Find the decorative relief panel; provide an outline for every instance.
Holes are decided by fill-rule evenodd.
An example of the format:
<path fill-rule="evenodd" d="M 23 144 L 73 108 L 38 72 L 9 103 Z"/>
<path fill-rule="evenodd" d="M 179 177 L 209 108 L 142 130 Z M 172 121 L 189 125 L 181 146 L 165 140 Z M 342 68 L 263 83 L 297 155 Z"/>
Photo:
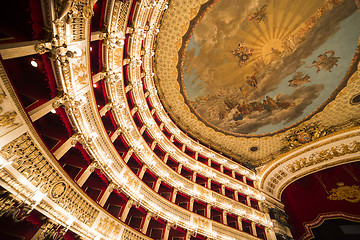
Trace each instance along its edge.
<path fill-rule="evenodd" d="M 132 172 L 126 168 L 123 168 L 121 175 L 120 173 L 120 178 L 123 183 L 127 185 L 131 190 L 132 188 L 134 192 L 138 192 L 139 190 L 140 185 L 140 181 L 136 178 Z"/>
<path fill-rule="evenodd" d="M 76 57 L 71 61 L 73 77 L 75 86 L 77 86 L 77 88 L 81 88 L 81 85 L 85 85 L 89 84 L 89 73 L 88 75 L 89 70 L 87 66 L 84 64 L 87 62 L 85 54 L 83 53 L 84 49 L 82 50 L 81 51 L 81 55 Z"/>
<path fill-rule="evenodd" d="M 5 134 L 10 132 L 21 125 L 22 125 L 17 113 L 17 112 L 13 110 L 16 109 L 13 105 L 11 101 L 9 101 L 8 97 L 2 86 L 2 84 L 0 84 L 0 137 L 4 136 Z M 0 64 L 0 79 L 7 79 L 7 76 L 5 71 L 1 63 Z"/>
<path fill-rule="evenodd" d="M 129 8 L 131 5 L 132 1 L 130 0 L 123 3 L 122 2 L 120 9 L 120 13 L 117 24 L 117 32 L 125 31 L 126 25 L 125 25 L 129 11 L 130 13 Z"/>
<path fill-rule="evenodd" d="M 121 237 L 122 240 L 140 240 L 151 239 L 144 236 L 143 236 L 133 231 L 128 230 L 130 229 L 125 229 L 122 236 Z"/>
<path fill-rule="evenodd" d="M 90 226 L 93 224 L 98 213 L 99 212 L 83 199 L 78 193 L 78 191 L 69 186 L 49 162 L 35 144 L 28 133 L 25 133 L 1 148 L 0 155 L 9 162 L 11 162 L 13 167 L 41 191 L 49 196 L 53 201 L 61 206 L 65 210 L 71 213 L 80 221 Z"/>
<path fill-rule="evenodd" d="M 212 227 L 211 221 L 203 217 L 198 216 L 194 215 L 192 215 L 192 218 L 191 218 L 193 226 L 195 227 L 193 228 L 208 229 L 206 230 L 211 231 Z"/>
<path fill-rule="evenodd" d="M 360 151 L 359 130 L 354 130 L 354 131 L 339 137 L 333 139 L 333 140 L 324 142 L 294 153 L 288 157 L 275 161 L 262 170 L 260 186 L 267 192 L 279 198 L 282 191 L 287 185 L 299 178 L 322 169 L 338 165 L 344 163 L 358 160 Z"/>
<path fill-rule="evenodd" d="M 119 224 L 105 216 L 103 217 L 101 217 L 97 227 L 95 229 L 104 235 L 112 239 L 118 239 L 121 231 L 121 227 Z"/>
<path fill-rule="evenodd" d="M 301 158 L 288 165 L 285 167 L 289 172 L 293 173 L 302 169 L 303 168 L 308 167 L 315 164 L 321 163 L 325 161 L 333 159 L 333 158 L 343 156 L 349 154 L 356 153 L 360 151 L 360 142 L 356 141 L 354 141 L 349 144 L 341 144 L 340 146 L 332 147 L 332 148 L 320 151 L 321 152 L 314 153 L 307 158 Z"/>

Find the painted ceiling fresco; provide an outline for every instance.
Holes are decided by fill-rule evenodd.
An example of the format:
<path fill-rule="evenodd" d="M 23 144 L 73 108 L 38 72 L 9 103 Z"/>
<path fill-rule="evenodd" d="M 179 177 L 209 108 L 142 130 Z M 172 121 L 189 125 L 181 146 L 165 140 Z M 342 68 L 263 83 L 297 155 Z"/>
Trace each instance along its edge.
<path fill-rule="evenodd" d="M 183 63 L 182 80 L 186 97 L 201 119 L 207 123 L 228 132 L 244 134 L 264 134 L 280 130 L 301 120 L 313 112 L 326 101 L 345 76 L 351 63 L 358 44 L 360 29 L 360 15 L 353 0 L 259 0 L 250 1 L 228 0 L 219 0 L 203 14 L 201 21 L 196 25 L 190 39 L 188 40 Z"/>

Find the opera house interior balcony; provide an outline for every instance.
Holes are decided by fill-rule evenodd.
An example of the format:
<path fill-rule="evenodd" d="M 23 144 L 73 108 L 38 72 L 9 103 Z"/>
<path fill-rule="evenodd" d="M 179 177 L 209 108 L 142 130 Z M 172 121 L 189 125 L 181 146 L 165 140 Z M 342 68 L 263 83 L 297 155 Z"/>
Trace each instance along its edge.
<path fill-rule="evenodd" d="M 360 0 L 355 0 L 107 0 L 20 0 L 2 2 L 0 19 L 0 240 L 56 240 L 60 239 L 125 240 L 291 240 L 354 240 L 360 238 Z"/>

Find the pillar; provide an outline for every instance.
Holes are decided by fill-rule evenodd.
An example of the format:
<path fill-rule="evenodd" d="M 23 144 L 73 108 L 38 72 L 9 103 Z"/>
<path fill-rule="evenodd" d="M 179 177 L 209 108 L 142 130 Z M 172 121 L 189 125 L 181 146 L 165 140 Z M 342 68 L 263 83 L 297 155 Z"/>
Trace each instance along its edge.
<path fill-rule="evenodd" d="M 188 230 L 187 231 L 186 236 L 186 240 L 191 240 L 192 233 Z"/>
<path fill-rule="evenodd" d="M 129 149 L 129 150 L 126 154 L 123 160 L 124 160 L 125 163 L 127 163 L 131 156 L 133 152 L 133 149 Z"/>
<path fill-rule="evenodd" d="M 222 220 L 223 224 L 227 225 L 227 213 L 224 209 L 222 212 Z"/>
<path fill-rule="evenodd" d="M 251 207 L 251 201 L 249 196 L 246 196 L 247 205 Z"/>
<path fill-rule="evenodd" d="M 115 141 L 119 135 L 120 135 L 121 131 L 120 129 L 117 129 L 111 136 L 110 138 L 112 142 L 116 142 Z"/>
<path fill-rule="evenodd" d="M 155 140 L 151 143 L 150 149 L 151 147 L 152 152 L 155 148 L 157 143 Z"/>
<path fill-rule="evenodd" d="M 105 78 L 106 73 L 104 72 L 99 72 L 92 76 L 92 79 L 93 83 L 96 83 L 102 79 Z"/>
<path fill-rule="evenodd" d="M 257 236 L 256 228 L 256 224 L 253 222 L 251 222 L 252 234 L 252 235 Z"/>
<path fill-rule="evenodd" d="M 234 197 L 236 201 L 239 201 L 238 195 L 238 191 L 236 189 L 234 192 Z"/>
<path fill-rule="evenodd" d="M 221 194 L 224 195 L 225 195 L 225 185 L 223 184 L 221 184 Z"/>
<path fill-rule="evenodd" d="M 148 168 L 144 165 L 143 165 L 138 176 L 141 180 L 142 179 L 147 169 Z"/>
<path fill-rule="evenodd" d="M 99 112 L 101 117 L 105 115 L 111 108 L 112 107 L 112 103 L 108 103 L 103 107 L 101 108 Z"/>
<path fill-rule="evenodd" d="M 243 231 L 242 222 L 242 218 L 239 216 L 237 216 L 238 228 L 240 231 Z"/>
<path fill-rule="evenodd" d="M 90 37 L 91 41 L 95 41 L 100 40 L 100 35 L 103 33 L 99 31 L 95 31 L 97 32 L 91 32 L 91 36 Z"/>
<path fill-rule="evenodd" d="M 178 191 L 179 190 L 175 189 L 174 188 L 171 200 L 174 204 L 176 200 L 176 196 Z"/>
<path fill-rule="evenodd" d="M 158 179 L 157 179 L 154 189 L 155 192 L 158 192 L 161 182 L 162 182 L 160 178 Z"/>
<path fill-rule="evenodd" d="M 53 154 L 56 158 L 57 159 L 59 160 L 73 145 L 75 140 L 75 136 L 74 135 L 72 136 L 58 148 L 56 150 Z"/>
<path fill-rule="evenodd" d="M 54 104 L 58 99 L 56 98 L 54 98 L 45 103 L 32 110 L 28 113 L 32 121 L 34 122 L 47 114 L 52 110 L 54 109 L 53 103 Z"/>
<path fill-rule="evenodd" d="M 186 145 L 184 143 L 182 146 L 182 152 L 185 152 L 186 148 Z"/>
<path fill-rule="evenodd" d="M 129 199 L 126 204 L 123 211 L 122 212 L 120 219 L 121 221 L 125 222 L 125 221 L 130 210 L 132 206 L 133 202 L 133 201 Z"/>
<path fill-rule="evenodd" d="M 209 178 L 207 182 L 207 188 L 211 189 L 211 179 Z"/>
<path fill-rule="evenodd" d="M 95 169 L 94 165 L 96 164 L 93 163 L 91 164 L 87 167 L 87 168 L 82 174 L 77 181 L 77 183 L 81 188 L 83 185 L 89 177 L 94 170 Z"/>
<path fill-rule="evenodd" d="M 25 42 L 20 42 L 5 44 L 1 44 L 0 49 L 0 53 L 3 59 L 4 60 L 22 57 L 25 56 L 37 54 L 35 50 L 35 45 L 41 42 L 37 41 L 27 41 Z"/>
<path fill-rule="evenodd" d="M 152 214 L 151 212 L 147 212 L 147 214 L 144 221 L 141 231 L 142 233 L 146 235 L 147 230 L 149 225 L 150 219 L 151 221 Z"/>
<path fill-rule="evenodd" d="M 266 239 L 269 240 L 277 240 L 276 234 L 275 233 L 273 229 L 271 228 L 266 227 L 265 230 Z"/>
<path fill-rule="evenodd" d="M 165 229 L 164 235 L 163 236 L 163 240 L 168 240 L 171 227 L 172 224 L 168 222 L 167 223 Z"/>
<path fill-rule="evenodd" d="M 194 199 L 195 198 L 191 197 L 189 203 L 189 211 L 193 212 L 194 203 Z"/>
<path fill-rule="evenodd" d="M 181 162 L 178 166 L 177 170 L 177 174 L 178 172 L 180 175 L 182 167 L 182 166 Z"/>
<path fill-rule="evenodd" d="M 170 154 L 166 153 L 163 160 L 166 165 L 168 159 L 169 155 Z"/>
<path fill-rule="evenodd" d="M 223 168 L 225 167 L 221 164 L 220 166 L 220 170 L 223 174 L 224 171 Z"/>
<path fill-rule="evenodd" d="M 147 127 L 145 126 L 147 125 L 143 125 L 139 131 L 141 135 L 143 134 Z"/>
<path fill-rule="evenodd" d="M 194 172 L 193 174 L 192 181 L 195 182 L 196 182 L 197 172 Z"/>
<path fill-rule="evenodd" d="M 126 93 L 133 89 L 133 86 L 129 84 L 130 85 L 128 85 L 125 87 L 125 91 Z"/>
<path fill-rule="evenodd" d="M 138 111 L 138 107 L 135 107 L 132 109 L 131 110 L 130 114 L 131 112 L 131 116 L 134 116 L 137 111 Z"/>
<path fill-rule="evenodd" d="M 111 182 L 107 187 L 104 193 L 99 201 L 99 205 L 103 206 L 102 207 L 104 206 L 106 202 L 113 190 L 113 185 Z"/>
<path fill-rule="evenodd" d="M 209 204 L 207 204 L 207 210 L 206 217 L 211 218 L 211 207 L 213 207 Z"/>

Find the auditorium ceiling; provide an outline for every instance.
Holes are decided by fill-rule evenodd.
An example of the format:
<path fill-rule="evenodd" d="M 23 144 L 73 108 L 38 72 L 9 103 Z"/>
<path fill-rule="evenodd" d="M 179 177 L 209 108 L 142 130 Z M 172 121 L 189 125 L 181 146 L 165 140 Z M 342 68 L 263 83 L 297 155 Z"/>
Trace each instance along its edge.
<path fill-rule="evenodd" d="M 155 57 L 158 92 L 168 113 L 179 126 L 190 135 L 201 142 L 221 152 L 251 168 L 260 166 L 293 150 L 343 131 L 347 131 L 359 125 L 360 111 L 358 102 L 359 84 L 353 76 L 358 75 L 359 50 L 360 16 L 355 0 L 304 0 L 293 2 L 285 0 L 227 1 L 173 0 L 164 15 L 158 37 Z"/>

